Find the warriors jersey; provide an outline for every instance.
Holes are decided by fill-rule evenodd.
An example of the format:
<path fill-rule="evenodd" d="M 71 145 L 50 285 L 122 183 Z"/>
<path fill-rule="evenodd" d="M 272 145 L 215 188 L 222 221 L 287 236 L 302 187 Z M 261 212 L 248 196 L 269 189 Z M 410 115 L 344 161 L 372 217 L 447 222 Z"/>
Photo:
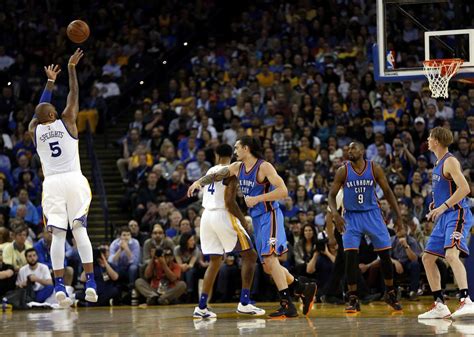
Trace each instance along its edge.
<path fill-rule="evenodd" d="M 224 197 L 225 189 L 226 187 L 221 180 L 217 182 L 214 182 L 210 184 L 203 187 L 203 200 L 202 204 L 204 208 L 208 210 L 217 209 L 226 209 Z M 208 170 L 206 174 L 212 174 L 217 172 L 225 166 L 222 165 L 216 165 Z"/>
<path fill-rule="evenodd" d="M 43 172 L 45 177 L 58 174 L 72 172 L 81 172 L 78 145 L 78 139 L 72 136 L 67 129 L 64 123 L 61 119 L 59 119 L 49 124 L 38 124 L 35 131 L 35 140 L 36 148 L 42 164 Z"/>

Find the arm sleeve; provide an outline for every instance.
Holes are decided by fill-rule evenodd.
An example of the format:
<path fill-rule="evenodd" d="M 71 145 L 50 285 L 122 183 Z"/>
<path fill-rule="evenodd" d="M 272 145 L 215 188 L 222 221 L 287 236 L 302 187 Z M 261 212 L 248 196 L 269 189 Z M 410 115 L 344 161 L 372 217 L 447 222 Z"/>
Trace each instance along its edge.
<path fill-rule="evenodd" d="M 41 96 L 39 103 L 50 103 L 52 98 L 52 91 L 45 89 L 44 90 Z"/>

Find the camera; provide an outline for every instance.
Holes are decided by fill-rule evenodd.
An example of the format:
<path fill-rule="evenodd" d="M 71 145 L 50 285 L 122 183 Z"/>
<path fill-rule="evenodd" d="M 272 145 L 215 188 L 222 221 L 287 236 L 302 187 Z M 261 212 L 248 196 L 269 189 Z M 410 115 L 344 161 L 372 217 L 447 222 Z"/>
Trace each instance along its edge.
<path fill-rule="evenodd" d="M 155 257 L 157 257 L 158 258 L 163 256 L 163 249 L 159 248 L 156 248 L 155 253 Z"/>
<path fill-rule="evenodd" d="M 325 233 L 323 232 L 319 232 L 318 235 L 316 243 L 316 250 L 319 252 L 324 252 L 326 248 L 326 246 L 329 241 Z"/>

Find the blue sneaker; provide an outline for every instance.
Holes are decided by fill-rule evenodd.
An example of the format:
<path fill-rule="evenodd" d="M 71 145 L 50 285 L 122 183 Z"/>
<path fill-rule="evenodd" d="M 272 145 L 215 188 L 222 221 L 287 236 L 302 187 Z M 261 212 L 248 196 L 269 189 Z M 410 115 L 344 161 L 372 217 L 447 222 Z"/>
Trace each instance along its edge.
<path fill-rule="evenodd" d="M 64 285 L 60 283 L 56 283 L 55 288 L 55 296 L 61 308 L 66 308 L 70 307 L 73 303 L 72 299 L 68 296 L 66 289 Z"/>
<path fill-rule="evenodd" d="M 91 279 L 86 281 L 86 287 L 85 296 L 85 300 L 89 302 L 94 302 L 94 303 L 98 301 L 98 297 L 96 289 L 96 284 L 94 279 L 92 277 Z"/>

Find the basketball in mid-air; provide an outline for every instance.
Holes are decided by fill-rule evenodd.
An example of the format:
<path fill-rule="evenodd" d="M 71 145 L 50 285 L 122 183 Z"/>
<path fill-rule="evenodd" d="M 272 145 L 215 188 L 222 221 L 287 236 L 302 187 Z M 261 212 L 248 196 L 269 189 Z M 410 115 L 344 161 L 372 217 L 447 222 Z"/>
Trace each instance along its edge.
<path fill-rule="evenodd" d="M 89 27 L 86 22 L 85 22 L 81 20 L 74 20 L 68 25 L 67 30 L 67 35 L 69 39 L 73 42 L 78 44 L 81 43 L 85 42 L 88 38 L 90 34 L 90 30 Z"/>

